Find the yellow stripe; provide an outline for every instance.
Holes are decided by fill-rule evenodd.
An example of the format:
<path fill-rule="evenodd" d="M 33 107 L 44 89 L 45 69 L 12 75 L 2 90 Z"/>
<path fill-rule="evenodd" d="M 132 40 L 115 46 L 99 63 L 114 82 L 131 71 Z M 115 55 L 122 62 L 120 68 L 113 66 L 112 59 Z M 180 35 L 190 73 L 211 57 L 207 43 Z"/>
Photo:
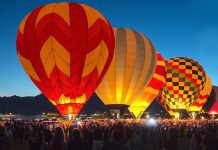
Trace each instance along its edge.
<path fill-rule="evenodd" d="M 86 76 L 92 72 L 96 66 L 97 58 L 99 57 L 99 53 L 101 48 L 101 44 L 99 44 L 96 48 L 86 55 L 86 58 L 84 67 L 82 77 Z"/>
<path fill-rule="evenodd" d="M 96 94 L 98 95 L 101 100 L 105 100 L 103 102 L 106 104 L 113 104 L 113 100 L 112 97 L 108 84 L 108 80 L 102 80 L 101 84 L 98 86 L 98 90 L 96 90 Z M 105 94 L 106 93 L 108 94 Z"/>
<path fill-rule="evenodd" d="M 100 45 L 99 43 L 100 47 L 100 51 L 97 61 L 97 65 L 96 63 L 97 67 L 96 65 L 98 72 L 99 76 L 102 72 L 107 61 L 108 57 L 108 48 L 104 41 L 101 41 Z"/>
<path fill-rule="evenodd" d="M 56 39 L 52 36 L 50 36 L 46 41 L 42 47 L 40 53 L 40 57 L 45 70 L 48 77 L 50 77 L 50 75 L 53 70 L 56 64 L 57 65 L 58 69 L 62 71 L 65 75 L 70 76 L 70 54 Z"/>
<path fill-rule="evenodd" d="M 107 100 L 102 99 L 105 103 L 106 104 L 112 104 L 116 103 L 116 72 L 115 68 L 116 70 L 115 63 L 116 55 L 116 51 L 114 51 L 114 55 L 112 61 L 108 70 L 105 76 L 102 81 L 106 80 L 105 82 L 108 84 L 103 84 L 103 86 L 106 85 L 110 87 L 108 89 L 106 86 L 105 91 L 106 89 L 105 93 L 102 93 L 106 95 L 107 95 L 106 93 L 110 93 L 110 94 L 112 98 L 113 99 Z"/>
<path fill-rule="evenodd" d="M 165 82 L 163 81 L 165 81 L 165 77 L 159 74 L 155 73 L 154 73 L 152 77 L 153 78 L 157 79 L 157 80 Z"/>
<path fill-rule="evenodd" d="M 51 53 L 53 48 L 52 49 L 52 44 L 51 35 L 45 42 L 42 47 L 40 52 L 40 56 L 42 64 L 44 64 Z"/>
<path fill-rule="evenodd" d="M 42 7 L 42 8 L 39 12 L 38 16 L 37 17 L 35 26 L 37 26 L 38 22 L 46 15 L 53 12 L 54 6 L 57 4 L 53 3 L 50 3 L 52 4 L 48 4 Z"/>
<path fill-rule="evenodd" d="M 48 77 L 49 78 L 51 74 L 51 73 L 53 70 L 55 66 L 55 63 L 53 55 L 49 55 L 49 56 L 45 64 L 43 64 L 45 70 Z"/>
<path fill-rule="evenodd" d="M 30 14 L 26 15 L 25 17 L 20 24 L 19 29 L 19 30 L 23 35 L 24 32 L 25 24 L 29 15 Z"/>
<path fill-rule="evenodd" d="M 92 26 L 93 24 L 94 23 L 95 23 L 97 19 L 101 19 L 105 22 L 107 22 L 107 21 L 101 13 L 100 13 L 95 9 L 83 4 L 80 5 L 84 8 L 84 9 L 86 13 L 88 24 L 88 28 Z"/>
<path fill-rule="evenodd" d="M 116 41 L 115 48 L 116 54 L 115 59 L 116 83 L 116 99 L 118 104 L 123 104 L 122 98 L 123 90 L 124 78 L 126 66 L 125 67 L 126 61 L 126 49 L 127 45 L 126 36 L 126 31 L 123 29 L 118 29 L 116 33 Z"/>
<path fill-rule="evenodd" d="M 68 3 L 64 2 L 56 4 L 54 3 L 46 5 L 40 10 L 36 20 L 36 22 L 35 26 L 37 26 L 39 22 L 42 18 L 50 13 L 54 13 L 58 15 L 69 25 L 70 25 L 70 18 L 69 11 L 69 7 Z"/>
<path fill-rule="evenodd" d="M 52 36 L 52 41 L 53 45 L 54 53 L 56 64 L 59 70 L 60 70 L 66 75 L 70 77 L 70 53 L 53 37 Z"/>
<path fill-rule="evenodd" d="M 164 66 L 165 68 L 166 65 L 164 61 L 157 61 L 157 66 Z"/>
<path fill-rule="evenodd" d="M 132 79 L 137 81 L 137 83 L 135 83 L 134 87 L 134 91 L 132 96 L 134 96 L 138 94 L 140 94 L 140 93 L 143 89 L 150 81 L 152 77 L 152 73 L 148 72 L 150 67 L 151 67 L 151 61 L 156 61 L 156 58 L 155 60 L 151 60 L 152 57 L 151 56 L 154 51 L 153 51 L 151 46 L 150 43 L 147 38 L 146 38 L 142 35 L 140 34 L 143 39 L 144 44 L 146 49 L 144 50 L 146 54 L 146 56 L 140 56 L 141 57 L 145 57 L 143 69 L 142 70 L 135 70 L 137 71 L 134 73 L 138 73 L 136 72 L 138 71 L 139 74 L 140 72 L 140 76 L 139 79 Z M 148 79 L 145 84 L 145 80 L 144 82 L 146 76 L 150 75 L 149 79 Z M 139 56 L 136 56 L 138 58 L 139 60 Z M 129 103 L 128 101 L 125 103 Z M 154 68 L 153 71 L 154 73 Z M 155 55 L 154 53 L 153 55 Z M 137 61 L 139 61 L 138 59 Z M 132 97 L 131 98 L 132 100 Z"/>
<path fill-rule="evenodd" d="M 146 91 L 147 93 L 151 93 L 157 95 L 159 92 L 159 90 L 155 89 L 150 86 L 149 85 L 146 89 Z"/>
<path fill-rule="evenodd" d="M 126 101 L 130 101 L 130 104 L 132 101 L 130 99 L 130 98 L 133 93 L 134 88 L 130 86 L 134 72 L 135 65 L 136 59 L 136 40 L 135 40 L 133 32 L 130 30 L 125 29 L 126 33 L 127 39 L 126 61 L 125 72 L 125 76 L 123 84 L 123 90 L 122 99 L 122 103 L 125 103 Z"/>
<path fill-rule="evenodd" d="M 40 80 L 36 72 L 35 73 L 35 69 L 34 69 L 30 60 L 23 57 L 19 52 L 18 50 L 18 56 L 23 67 L 28 75 L 32 78 L 37 81 L 41 81 Z"/>
<path fill-rule="evenodd" d="M 55 66 L 55 63 L 53 55 L 52 42 L 52 37 L 50 36 L 43 45 L 41 49 L 40 54 L 41 61 L 43 65 L 48 78 L 49 78 L 51 73 L 53 70 Z"/>
<path fill-rule="evenodd" d="M 60 2 L 62 3 L 57 3 L 59 4 L 55 5 L 53 13 L 56 13 L 58 15 L 70 26 L 70 17 L 69 6 L 67 2 Z"/>
<path fill-rule="evenodd" d="M 83 77 L 89 74 L 93 71 L 96 66 L 99 74 L 101 74 L 102 71 L 107 60 L 108 54 L 108 50 L 106 45 L 104 41 L 101 41 L 101 42 L 96 48 L 86 55 L 86 58 L 84 67 L 82 77 Z"/>

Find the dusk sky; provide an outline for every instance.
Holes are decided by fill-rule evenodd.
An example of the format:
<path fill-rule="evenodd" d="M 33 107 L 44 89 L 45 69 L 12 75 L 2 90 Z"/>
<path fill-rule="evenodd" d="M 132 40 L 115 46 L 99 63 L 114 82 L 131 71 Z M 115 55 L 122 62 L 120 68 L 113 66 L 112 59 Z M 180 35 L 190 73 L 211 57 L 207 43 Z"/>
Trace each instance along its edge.
<path fill-rule="evenodd" d="M 206 72 L 211 78 L 214 85 L 218 85 L 218 1 L 214 0 L 149 0 L 151 1 L 143 0 L 81 0 L 73 2 L 83 3 L 93 7 L 100 11 L 110 22 L 113 27 L 124 27 L 136 30 L 144 34 L 151 40 L 155 47 L 162 55 L 166 59 L 178 56 L 192 58 L 198 61 L 204 68 Z M 54 2 L 62 2 L 58 0 L 1 0 L 0 11 L 0 96 L 7 96 L 14 95 L 25 96 L 36 95 L 40 93 L 36 86 L 32 82 L 27 75 L 19 62 L 16 52 L 16 40 L 17 30 L 21 21 L 27 13 L 42 5 Z"/>

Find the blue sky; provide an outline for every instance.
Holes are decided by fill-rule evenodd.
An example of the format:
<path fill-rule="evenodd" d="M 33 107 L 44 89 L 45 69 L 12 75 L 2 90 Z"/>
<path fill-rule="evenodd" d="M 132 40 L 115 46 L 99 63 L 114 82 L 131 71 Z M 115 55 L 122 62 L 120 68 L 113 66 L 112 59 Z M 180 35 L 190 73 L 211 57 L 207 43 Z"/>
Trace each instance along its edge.
<path fill-rule="evenodd" d="M 76 2 L 87 4 L 99 10 L 110 22 L 115 27 L 125 27 L 134 29 L 146 35 L 153 43 L 155 47 L 163 56 L 166 59 L 178 56 L 188 57 L 196 60 L 203 66 L 205 70 L 210 76 L 214 85 L 218 85 L 218 5 L 218 1 L 214 0 L 149 0 L 151 1 L 143 0 L 77 0 Z M 41 5 L 53 2 L 61 2 L 58 0 L 1 0 L 0 11 L 0 96 L 18 95 L 23 96 L 36 95 L 40 93 L 40 92 L 28 77 L 21 66 L 16 54 L 16 45 L 15 45 L 17 30 L 20 23 L 23 18 L 27 13 Z"/>

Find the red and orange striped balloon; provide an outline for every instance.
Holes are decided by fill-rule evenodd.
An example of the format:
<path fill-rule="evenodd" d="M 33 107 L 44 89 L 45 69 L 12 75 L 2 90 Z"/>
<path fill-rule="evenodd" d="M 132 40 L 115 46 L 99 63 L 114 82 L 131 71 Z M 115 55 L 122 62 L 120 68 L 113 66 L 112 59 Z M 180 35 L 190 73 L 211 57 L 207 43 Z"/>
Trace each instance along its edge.
<path fill-rule="evenodd" d="M 17 36 L 17 53 L 21 63 L 26 72 L 34 83 L 42 92 L 56 107 L 62 115 L 73 114 L 78 114 L 86 102 L 99 84 L 106 72 L 113 58 L 115 42 L 112 28 L 108 21 L 96 10 L 88 6 L 82 4 L 62 2 L 64 3 L 55 3 L 42 6 L 34 10 L 24 18 L 20 25 Z"/>

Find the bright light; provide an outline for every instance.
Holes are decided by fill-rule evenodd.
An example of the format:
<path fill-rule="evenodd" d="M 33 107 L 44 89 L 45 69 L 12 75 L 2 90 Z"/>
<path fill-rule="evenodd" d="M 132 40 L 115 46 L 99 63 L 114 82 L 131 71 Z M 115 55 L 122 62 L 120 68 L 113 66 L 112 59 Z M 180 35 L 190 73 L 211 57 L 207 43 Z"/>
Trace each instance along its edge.
<path fill-rule="evenodd" d="M 148 120 L 150 116 L 148 115 L 146 117 Z"/>
<path fill-rule="evenodd" d="M 194 120 L 196 115 L 195 113 L 196 112 L 192 112 L 192 116 Z"/>
<path fill-rule="evenodd" d="M 120 118 L 120 114 L 118 112 L 117 117 L 118 118 Z"/>
<path fill-rule="evenodd" d="M 205 119 L 202 115 L 202 120 L 204 120 Z"/>
<path fill-rule="evenodd" d="M 217 113 L 214 111 L 212 111 L 211 114 L 214 115 Z"/>
<path fill-rule="evenodd" d="M 175 112 L 174 115 L 175 115 L 175 119 L 179 119 L 180 117 L 180 116 L 179 112 Z"/>
<path fill-rule="evenodd" d="M 69 120 L 72 120 L 73 115 L 71 114 L 69 114 L 68 117 Z"/>
<path fill-rule="evenodd" d="M 81 126 L 79 125 L 81 125 L 81 121 L 77 121 L 77 125 Z"/>
<path fill-rule="evenodd" d="M 154 118 L 150 118 L 148 121 L 148 125 L 151 126 L 155 126 L 156 124 L 156 120 Z"/>

